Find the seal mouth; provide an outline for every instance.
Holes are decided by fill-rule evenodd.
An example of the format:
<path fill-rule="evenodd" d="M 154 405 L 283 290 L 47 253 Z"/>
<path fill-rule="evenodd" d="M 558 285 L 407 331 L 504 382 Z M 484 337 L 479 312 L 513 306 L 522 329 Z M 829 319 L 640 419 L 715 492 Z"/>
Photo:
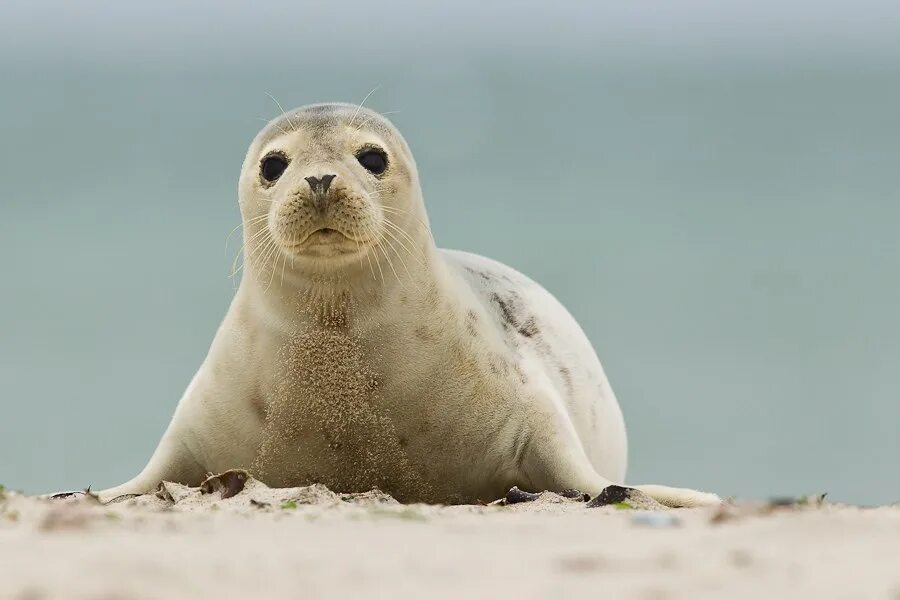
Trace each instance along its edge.
<path fill-rule="evenodd" d="M 282 247 L 292 255 L 300 256 L 323 257 L 356 253 L 368 245 L 366 240 L 357 239 L 337 229 L 330 227 L 321 227 L 309 233 L 302 239 L 298 241 L 283 242 Z"/>
<path fill-rule="evenodd" d="M 314 245 L 325 245 L 349 241 L 355 241 L 339 230 L 327 227 L 323 227 L 313 231 L 301 241 L 292 245 L 292 247 L 297 248 Z"/>

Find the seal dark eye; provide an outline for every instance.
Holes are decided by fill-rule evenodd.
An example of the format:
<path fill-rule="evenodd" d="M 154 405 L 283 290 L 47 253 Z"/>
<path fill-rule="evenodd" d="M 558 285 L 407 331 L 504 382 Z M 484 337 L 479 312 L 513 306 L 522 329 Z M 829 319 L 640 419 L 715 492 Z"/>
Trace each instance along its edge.
<path fill-rule="evenodd" d="M 357 155 L 357 159 L 364 168 L 370 172 L 376 175 L 382 174 L 387 169 L 387 156 L 382 150 L 374 148 L 364 150 Z"/>
<path fill-rule="evenodd" d="M 265 181 L 272 182 L 278 179 L 284 172 L 288 165 L 287 159 L 282 155 L 278 154 L 272 154 L 265 157 L 261 164 L 261 176 Z"/>

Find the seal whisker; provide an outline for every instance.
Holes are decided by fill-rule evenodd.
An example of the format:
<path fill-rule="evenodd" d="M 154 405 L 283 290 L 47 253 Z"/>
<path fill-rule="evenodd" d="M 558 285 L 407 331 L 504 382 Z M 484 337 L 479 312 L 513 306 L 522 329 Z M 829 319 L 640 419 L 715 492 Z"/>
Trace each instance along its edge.
<path fill-rule="evenodd" d="M 246 262 L 247 258 L 244 251 L 246 247 L 246 242 L 241 245 L 241 247 L 238 252 L 235 256 L 232 262 L 231 271 L 228 278 L 233 278 L 244 266 Z M 238 262 L 241 258 L 245 259 L 242 261 L 240 266 L 238 266 Z"/>
<path fill-rule="evenodd" d="M 275 252 L 272 266 L 272 270 L 269 282 L 264 291 L 264 295 L 271 286 L 274 280 L 275 273 L 277 272 L 277 265 L 279 258 L 287 259 L 283 252 Z M 277 244 L 276 249 L 277 251 Z"/>
<path fill-rule="evenodd" d="M 236 267 L 238 260 L 242 255 L 242 251 L 251 243 L 264 234 L 269 231 L 268 227 L 263 227 L 248 238 L 242 245 L 237 254 L 232 262 L 232 273 L 229 277 L 233 277 L 243 266 L 243 263 L 240 268 Z"/>
<path fill-rule="evenodd" d="M 386 217 L 383 222 L 386 226 L 390 228 L 398 234 L 406 238 L 419 255 L 419 256 L 413 255 L 411 250 L 408 249 L 405 244 L 402 243 L 402 240 L 397 239 L 410 254 L 420 265 L 424 266 L 422 261 L 426 258 L 425 253 L 415 244 L 415 240 L 405 231 Z"/>
<path fill-rule="evenodd" d="M 287 257 L 285 256 L 282 262 L 281 279 L 279 288 L 283 288 L 284 284 L 284 278 L 285 268 L 287 260 Z M 292 266 L 293 264 L 293 255 L 292 258 Z"/>
<path fill-rule="evenodd" d="M 264 249 L 256 258 L 260 267 L 260 274 L 262 274 L 262 266 L 266 264 L 273 251 L 277 249 L 277 242 L 272 236 L 268 236 L 263 247 Z M 254 264 L 252 261 L 250 265 Z"/>
<path fill-rule="evenodd" d="M 375 245 L 373 246 L 376 251 L 375 258 L 375 263 L 381 276 L 382 283 L 386 283 L 385 282 L 384 274 L 381 266 L 381 262 L 378 258 L 377 253 L 378 244 L 377 240 L 377 236 L 371 226 L 372 225 L 367 225 L 367 234 L 373 241 Z"/>
<path fill-rule="evenodd" d="M 285 135 L 288 133 L 281 126 L 276 123 L 275 125 L 276 125 L 283 135 Z M 262 121 L 268 123 L 272 120 L 261 117 L 257 117 L 257 119 Z"/>
<path fill-rule="evenodd" d="M 275 273 L 277 269 L 277 263 L 280 252 L 278 252 L 279 248 L 277 242 L 273 240 L 269 250 L 266 254 L 264 260 L 260 261 L 263 265 L 267 265 L 270 258 L 274 259 L 271 266 L 271 270 L 269 282 L 263 292 L 264 296 L 268 291 L 274 279 Z M 261 273 L 264 274 L 264 268 Z"/>
<path fill-rule="evenodd" d="M 409 211 L 404 210 L 394 207 L 382 205 L 381 209 L 387 212 L 394 212 L 394 214 L 413 217 L 424 229 L 430 238 L 432 243 L 436 244 L 429 226 L 420 218 Z"/>
<path fill-rule="evenodd" d="M 239 229 L 245 226 L 245 223 L 240 223 L 230 231 L 226 237 L 225 248 L 226 255 L 228 251 L 228 245 L 233 234 Z M 264 220 L 268 218 L 268 214 L 264 214 L 248 219 L 246 225 L 254 224 L 260 221 Z"/>
<path fill-rule="evenodd" d="M 270 237 L 264 237 L 248 256 L 245 259 L 241 266 L 242 269 L 248 265 L 253 266 L 258 258 L 263 254 L 267 252 L 270 245 L 274 243 L 274 240 Z"/>
<path fill-rule="evenodd" d="M 369 264 L 370 270 L 372 271 L 373 281 L 375 278 L 374 271 L 372 268 L 371 260 L 369 257 L 369 252 L 367 251 L 363 253 L 361 243 L 359 239 L 359 233 L 358 228 L 354 228 L 352 234 L 353 232 L 353 238 L 356 244 L 357 248 L 357 252 L 360 253 L 359 260 L 360 268 L 362 265 L 363 254 L 364 254 Z"/>
<path fill-rule="evenodd" d="M 374 92 L 380 88 L 380 84 L 378 84 L 365 96 L 363 100 L 359 105 L 356 110 L 348 125 L 352 127 L 353 123 L 358 115 L 363 106 L 368 99 Z"/>
<path fill-rule="evenodd" d="M 375 116 L 371 116 L 373 117 L 369 117 L 360 123 L 360 124 L 356 129 L 357 132 L 361 130 L 365 126 L 375 118 Z M 386 112 L 377 113 L 381 116 L 385 116 L 387 115 L 399 113 L 401 111 L 388 111 Z"/>
<path fill-rule="evenodd" d="M 286 112 L 276 98 L 272 94 L 265 92 L 275 103 L 281 111 L 283 116 L 285 116 L 293 131 L 295 132 L 297 131 L 292 120 L 288 116 Z"/>
<path fill-rule="evenodd" d="M 391 249 L 400 261 L 403 268 L 407 275 L 408 281 L 413 281 L 412 275 L 403 257 L 397 250 L 393 243 L 388 238 L 384 238 L 385 243 L 389 245 Z M 390 234 L 389 230 L 384 230 L 384 234 L 385 233 L 391 236 L 391 238 L 399 243 L 396 237 L 394 237 Z"/>
<path fill-rule="evenodd" d="M 393 272 L 398 283 L 402 286 L 403 284 L 394 266 L 387 249 L 387 241 L 384 237 L 379 235 L 376 239 L 376 243 L 381 249 L 384 256 L 392 272 Z"/>
<path fill-rule="evenodd" d="M 365 252 L 365 256 L 370 268 L 371 273 L 374 281 L 378 281 L 377 280 L 372 263 L 371 254 L 368 250 Z"/>
<path fill-rule="evenodd" d="M 385 240 L 391 247 L 395 254 L 396 254 L 408 276 L 411 282 L 413 278 L 404 260 L 402 255 L 398 252 L 394 246 L 389 240 L 385 239 Z M 400 245 L 414 260 L 418 260 L 402 243 L 389 229 L 384 229 L 383 232 Z"/>
<path fill-rule="evenodd" d="M 421 266 L 424 266 L 422 259 L 411 250 L 407 243 L 402 237 L 398 237 L 398 232 L 396 226 L 392 228 L 386 228 L 385 233 L 390 235 L 391 238 L 398 243 L 403 250 L 414 260 Z M 386 220 L 384 225 L 387 225 Z"/>

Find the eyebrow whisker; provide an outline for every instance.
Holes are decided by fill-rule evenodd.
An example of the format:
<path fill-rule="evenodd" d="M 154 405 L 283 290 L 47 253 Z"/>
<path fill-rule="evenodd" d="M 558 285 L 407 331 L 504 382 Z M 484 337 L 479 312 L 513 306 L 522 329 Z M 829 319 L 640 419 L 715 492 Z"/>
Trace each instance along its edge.
<path fill-rule="evenodd" d="M 365 103 L 372 94 L 380 88 L 380 84 L 378 84 L 367 94 L 357 108 L 356 111 L 350 121 L 349 126 L 352 126 L 355 120 L 362 108 Z"/>
<path fill-rule="evenodd" d="M 271 94 L 267 92 L 264 93 L 268 96 L 274 101 L 277 106 L 281 111 L 283 116 L 287 119 L 288 123 L 290 124 L 293 131 L 296 132 L 297 130 L 293 122 L 277 99 Z"/>

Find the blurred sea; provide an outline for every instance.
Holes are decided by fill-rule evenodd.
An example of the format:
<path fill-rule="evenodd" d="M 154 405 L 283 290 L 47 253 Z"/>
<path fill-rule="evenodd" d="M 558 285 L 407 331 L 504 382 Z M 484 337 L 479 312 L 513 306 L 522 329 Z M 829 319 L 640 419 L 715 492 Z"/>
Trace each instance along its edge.
<path fill-rule="evenodd" d="M 246 147 L 263 122 L 278 113 L 266 91 L 286 106 L 329 100 L 359 101 L 378 84 L 367 105 L 391 114 L 416 154 L 435 237 L 440 245 L 478 252 L 512 265 L 545 285 L 569 307 L 595 344 L 625 412 L 631 447 L 629 481 L 668 483 L 751 497 L 823 492 L 838 500 L 877 504 L 900 500 L 900 434 L 900 61 L 804 60 L 669 60 L 502 52 L 382 62 L 337 56 L 248 63 L 213 58 L 159 63 L 8 57 L 1 63 L 0 144 L 2 295 L 0 299 L 0 483 L 31 492 L 115 484 L 135 474 L 150 456 L 194 370 L 198 367 L 234 292 L 228 269 L 241 241 L 235 233 L 226 252 L 226 236 L 239 222 L 235 184 Z"/>

